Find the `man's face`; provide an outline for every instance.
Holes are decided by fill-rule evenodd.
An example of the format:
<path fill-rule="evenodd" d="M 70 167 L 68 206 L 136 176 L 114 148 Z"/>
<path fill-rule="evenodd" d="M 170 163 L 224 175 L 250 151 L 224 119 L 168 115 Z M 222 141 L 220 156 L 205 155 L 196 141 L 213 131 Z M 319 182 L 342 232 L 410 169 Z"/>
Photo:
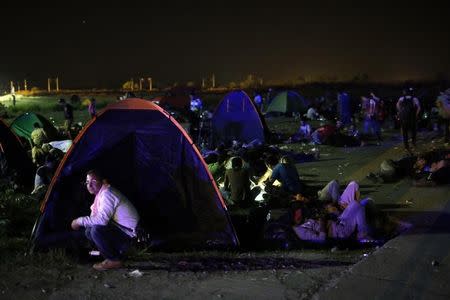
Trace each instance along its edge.
<path fill-rule="evenodd" d="M 420 170 L 424 168 L 426 164 L 426 163 L 425 159 L 421 158 L 418 158 L 415 165 L 416 169 L 419 169 Z"/>
<path fill-rule="evenodd" d="M 99 192 L 102 186 L 102 182 L 99 180 L 94 176 L 90 174 L 88 174 L 86 180 L 86 186 L 89 193 L 95 195 Z"/>

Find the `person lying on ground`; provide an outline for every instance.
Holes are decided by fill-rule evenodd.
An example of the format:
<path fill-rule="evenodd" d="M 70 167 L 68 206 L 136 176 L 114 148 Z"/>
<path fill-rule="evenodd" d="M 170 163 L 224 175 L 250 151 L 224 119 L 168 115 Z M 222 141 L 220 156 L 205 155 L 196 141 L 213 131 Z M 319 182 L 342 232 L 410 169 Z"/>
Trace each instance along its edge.
<path fill-rule="evenodd" d="M 332 201 L 332 202 L 337 204 L 340 197 L 339 190 L 339 184 L 337 180 L 332 180 L 321 190 L 318 191 L 318 200 L 325 202 Z"/>
<path fill-rule="evenodd" d="M 396 181 L 408 176 L 412 176 L 414 173 L 414 165 L 417 158 L 413 156 L 408 155 L 397 160 L 388 159 L 383 161 L 380 165 L 379 171 L 375 172 L 370 172 L 366 177 L 371 180 L 375 182 L 381 181 L 385 183 L 392 182 Z"/>
<path fill-rule="evenodd" d="M 365 206 L 372 201 L 368 198 L 361 200 L 359 186 L 356 181 L 351 181 L 339 198 L 337 205 L 333 201 L 326 205 L 326 209 L 329 214 L 336 214 L 337 216 L 336 220 L 331 220 L 328 224 L 328 237 L 334 239 L 346 239 L 350 238 L 355 234 L 358 239 L 366 238 L 369 234 L 369 229 L 366 220 L 366 211 Z M 330 184 L 330 189 L 335 189 L 337 182 L 333 180 Z"/>
<path fill-rule="evenodd" d="M 416 162 L 414 166 L 415 172 L 415 177 L 414 186 L 433 186 L 442 184 L 446 184 L 450 183 L 450 154 L 448 150 L 440 151 L 427 155 L 419 155 Z"/>
<path fill-rule="evenodd" d="M 321 218 L 319 219 L 306 218 L 303 214 L 304 209 L 300 206 L 294 210 L 294 223 L 292 228 L 298 238 L 303 241 L 314 243 L 325 243 L 327 236 L 327 229 L 325 220 Z"/>
<path fill-rule="evenodd" d="M 95 170 L 87 171 L 86 180 L 86 186 L 89 193 L 95 195 L 94 201 L 91 207 L 91 215 L 77 218 L 72 221 L 71 226 L 73 230 L 79 230 L 83 228 L 87 239 L 94 243 L 105 260 L 100 263 L 94 264 L 93 268 L 100 271 L 121 268 L 125 253 L 131 245 L 132 241 L 136 236 L 136 230 L 139 219 L 139 215 L 136 209 L 128 199 L 116 189 L 109 184 L 99 171 Z"/>

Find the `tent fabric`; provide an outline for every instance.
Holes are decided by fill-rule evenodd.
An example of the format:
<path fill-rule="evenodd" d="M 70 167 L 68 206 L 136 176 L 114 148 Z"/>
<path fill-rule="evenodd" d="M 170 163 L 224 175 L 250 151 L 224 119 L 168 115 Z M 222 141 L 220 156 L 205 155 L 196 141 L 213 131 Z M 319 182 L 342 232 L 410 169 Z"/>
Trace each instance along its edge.
<path fill-rule="evenodd" d="M 52 123 L 40 114 L 32 113 L 24 113 L 16 118 L 11 124 L 11 128 L 16 135 L 29 141 L 31 146 L 33 144 L 31 138 L 31 134 L 34 129 L 34 123 L 38 123 L 44 130 L 47 134 L 50 141 L 58 139 L 58 132 Z"/>
<path fill-rule="evenodd" d="M 308 106 L 306 99 L 299 94 L 293 91 L 283 91 L 276 95 L 270 102 L 266 110 L 266 113 L 279 113 L 288 114 L 293 112 L 306 113 Z"/>
<path fill-rule="evenodd" d="M 35 245 L 51 247 L 51 243 L 70 227 L 70 221 L 77 217 L 90 214 L 89 208 L 93 200 L 82 183 L 88 170 L 98 168 L 111 184 L 127 196 L 137 209 L 141 218 L 141 226 L 151 237 L 156 236 L 163 242 L 171 241 L 184 246 L 203 246 L 210 245 L 235 246 L 238 242 L 225 205 L 220 193 L 199 152 L 185 131 L 167 112 L 149 101 L 138 99 L 127 99 L 120 102 L 111 104 L 107 107 L 81 131 L 60 164 L 47 193 L 41 209 L 42 213 L 38 225 L 33 233 Z"/>
<path fill-rule="evenodd" d="M 264 143 L 267 133 L 268 135 L 268 129 L 259 111 L 255 106 L 253 102 L 244 91 L 238 90 L 226 94 L 217 107 L 211 119 L 212 132 L 214 144 L 216 145 L 222 142 L 227 143 L 236 140 L 242 143 L 248 143 L 256 139 L 257 139 Z"/>
<path fill-rule="evenodd" d="M 32 162 L 25 149 L 22 145 L 19 139 L 10 129 L 4 121 L 0 119 L 0 155 L 2 155 L 2 170 L 8 173 L 12 171 L 16 171 L 19 177 L 18 178 L 21 184 L 23 184 L 27 187 L 31 187 L 33 183 L 35 172 Z"/>

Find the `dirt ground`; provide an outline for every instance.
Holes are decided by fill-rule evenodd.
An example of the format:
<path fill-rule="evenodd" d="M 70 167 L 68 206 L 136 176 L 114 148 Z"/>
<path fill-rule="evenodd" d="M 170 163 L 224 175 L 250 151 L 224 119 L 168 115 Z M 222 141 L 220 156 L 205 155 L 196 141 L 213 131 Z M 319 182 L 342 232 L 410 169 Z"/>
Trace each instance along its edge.
<path fill-rule="evenodd" d="M 308 249 L 277 251 L 247 252 L 215 252 L 153 253 L 138 253 L 130 258 L 123 269 L 99 273 L 91 268 L 92 262 L 77 262 L 58 252 L 28 256 L 22 251 L 18 251 L 0 265 L 0 299 L 177 299 L 186 298 L 221 299 L 308 299 L 334 282 L 353 265 L 371 255 L 378 248 L 370 248 L 354 250 L 332 248 L 315 250 Z M 438 211 L 440 206 L 448 197 L 448 186 L 436 188 L 414 188 L 407 179 L 391 184 L 376 184 L 365 178 L 368 172 L 376 171 L 382 160 L 389 158 L 397 158 L 405 154 L 401 146 L 398 132 L 394 131 L 385 134 L 383 145 L 352 148 L 334 148 L 320 145 L 320 161 L 298 164 L 299 175 L 306 184 L 322 186 L 332 179 L 338 179 L 342 184 L 354 179 L 360 182 L 362 196 L 371 196 L 380 207 L 390 214 L 410 221 L 434 210 Z M 433 146 L 442 145 L 438 139 L 433 138 L 433 133 L 420 133 L 419 150 L 429 149 Z M 296 152 L 313 147 L 309 145 L 292 144 L 288 145 L 280 144 L 283 150 Z M 282 128 L 288 128 L 289 124 L 281 124 Z"/>

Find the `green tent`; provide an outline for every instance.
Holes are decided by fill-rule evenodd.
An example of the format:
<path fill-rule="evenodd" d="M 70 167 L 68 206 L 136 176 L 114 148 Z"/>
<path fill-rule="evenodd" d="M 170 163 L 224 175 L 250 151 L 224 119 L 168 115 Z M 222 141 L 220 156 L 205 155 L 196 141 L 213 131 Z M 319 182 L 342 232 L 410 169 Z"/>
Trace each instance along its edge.
<path fill-rule="evenodd" d="M 308 110 L 308 105 L 306 99 L 297 93 L 293 91 L 283 91 L 275 96 L 269 103 L 265 113 L 268 114 L 291 114 L 294 112 L 304 113 Z"/>
<path fill-rule="evenodd" d="M 4 176 L 9 176 L 17 172 L 17 182 L 28 188 L 32 187 L 34 179 L 35 171 L 33 164 L 31 160 L 19 139 L 10 129 L 4 121 L 0 118 L 0 179 Z"/>
<path fill-rule="evenodd" d="M 34 129 L 34 123 L 38 123 L 46 132 L 50 141 L 57 140 L 58 136 L 58 132 L 52 123 L 40 114 L 32 113 L 24 113 L 16 118 L 11 124 L 10 127 L 11 129 L 16 135 L 29 141 L 30 145 L 32 145 L 31 134 Z"/>

